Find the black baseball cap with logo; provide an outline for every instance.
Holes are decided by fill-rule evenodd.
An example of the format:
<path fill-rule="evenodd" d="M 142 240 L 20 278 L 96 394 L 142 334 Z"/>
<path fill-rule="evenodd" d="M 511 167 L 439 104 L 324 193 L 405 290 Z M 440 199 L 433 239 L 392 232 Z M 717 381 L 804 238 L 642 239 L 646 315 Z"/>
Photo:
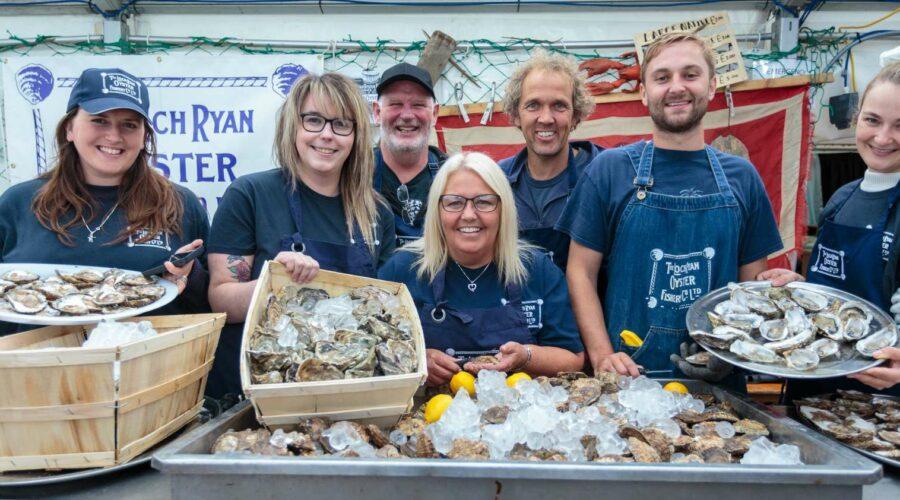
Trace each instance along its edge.
<path fill-rule="evenodd" d="M 123 70 L 116 68 L 92 68 L 84 71 L 74 85 L 68 103 L 67 112 L 79 107 L 93 115 L 116 109 L 130 109 L 140 114 L 149 121 L 149 96 L 147 86 L 138 78 Z"/>
<path fill-rule="evenodd" d="M 435 97 L 432 80 L 430 74 L 424 69 L 417 66 L 406 63 L 400 63 L 385 70 L 380 79 L 376 89 L 377 95 L 380 96 L 385 88 L 394 82 L 406 80 L 416 83 L 423 87 L 433 98 Z"/>

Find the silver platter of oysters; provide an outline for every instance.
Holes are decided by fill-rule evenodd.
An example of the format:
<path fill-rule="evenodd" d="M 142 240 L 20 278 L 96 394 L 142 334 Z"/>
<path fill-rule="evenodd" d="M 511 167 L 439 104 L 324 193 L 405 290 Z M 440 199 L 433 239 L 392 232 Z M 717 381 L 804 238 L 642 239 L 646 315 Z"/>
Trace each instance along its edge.
<path fill-rule="evenodd" d="M 178 289 L 174 283 L 160 279 L 146 279 L 137 271 L 89 266 L 23 263 L 1 263 L 0 271 L 0 321 L 22 324 L 39 325 L 76 325 L 96 323 L 104 319 L 122 319 L 150 312 L 169 303 L 177 297 Z"/>
<path fill-rule="evenodd" d="M 768 282 L 743 282 L 727 286 L 710 292 L 692 305 L 686 319 L 691 338 L 712 354 L 729 363 L 750 371 L 786 378 L 817 379 L 842 376 L 862 371 L 884 363 L 871 357 L 879 348 L 897 345 L 898 332 L 892 318 L 871 303 L 844 291 L 829 287 L 796 281 L 783 287 L 774 287 Z"/>

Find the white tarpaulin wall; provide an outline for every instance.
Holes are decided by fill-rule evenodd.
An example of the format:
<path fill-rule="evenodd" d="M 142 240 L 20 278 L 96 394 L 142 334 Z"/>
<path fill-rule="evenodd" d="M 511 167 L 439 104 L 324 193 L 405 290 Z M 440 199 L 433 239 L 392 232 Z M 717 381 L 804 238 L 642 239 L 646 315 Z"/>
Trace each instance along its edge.
<path fill-rule="evenodd" d="M 231 181 L 244 174 L 273 168 L 272 148 L 277 110 L 295 79 L 307 72 L 321 73 L 323 69 L 322 57 L 313 55 L 262 55 L 253 57 L 165 56 L 70 56 L 58 57 L 9 58 L 2 61 L 5 134 L 11 184 L 31 179 L 54 164 L 55 152 L 55 126 L 64 113 L 72 87 L 83 70 L 92 67 L 102 68 L 119 67 L 143 79 L 149 88 L 152 121 L 158 135 L 158 168 L 169 179 L 190 189 L 199 196 L 212 217 L 219 199 Z"/>

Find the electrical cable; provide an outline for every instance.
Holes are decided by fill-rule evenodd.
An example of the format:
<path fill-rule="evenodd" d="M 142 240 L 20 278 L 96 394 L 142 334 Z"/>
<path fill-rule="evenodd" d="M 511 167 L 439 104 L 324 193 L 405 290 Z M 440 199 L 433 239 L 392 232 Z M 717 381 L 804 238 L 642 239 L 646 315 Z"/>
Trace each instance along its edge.
<path fill-rule="evenodd" d="M 897 7 L 887 14 L 869 23 L 863 25 L 855 26 L 840 26 L 837 28 L 839 31 L 848 30 L 855 30 L 868 28 L 878 23 L 887 19 L 900 12 L 900 7 Z"/>

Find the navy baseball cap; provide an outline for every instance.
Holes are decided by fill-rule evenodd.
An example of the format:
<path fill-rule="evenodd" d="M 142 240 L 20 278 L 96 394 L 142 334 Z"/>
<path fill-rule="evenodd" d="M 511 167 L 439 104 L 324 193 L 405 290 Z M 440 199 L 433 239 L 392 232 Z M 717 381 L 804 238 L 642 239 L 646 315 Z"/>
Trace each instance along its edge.
<path fill-rule="evenodd" d="M 406 63 L 401 63 L 391 67 L 384 71 L 376 88 L 377 95 L 380 97 L 384 89 L 389 85 L 397 81 L 407 80 L 418 84 L 427 90 L 430 95 L 434 98 L 435 97 L 432 80 L 430 74 L 425 69 Z"/>
<path fill-rule="evenodd" d="M 147 86 L 138 78 L 123 70 L 116 68 L 92 68 L 84 71 L 74 85 L 68 103 L 67 112 L 80 107 L 90 114 L 94 115 L 116 109 L 129 109 L 141 114 L 149 123 L 149 96 Z"/>

